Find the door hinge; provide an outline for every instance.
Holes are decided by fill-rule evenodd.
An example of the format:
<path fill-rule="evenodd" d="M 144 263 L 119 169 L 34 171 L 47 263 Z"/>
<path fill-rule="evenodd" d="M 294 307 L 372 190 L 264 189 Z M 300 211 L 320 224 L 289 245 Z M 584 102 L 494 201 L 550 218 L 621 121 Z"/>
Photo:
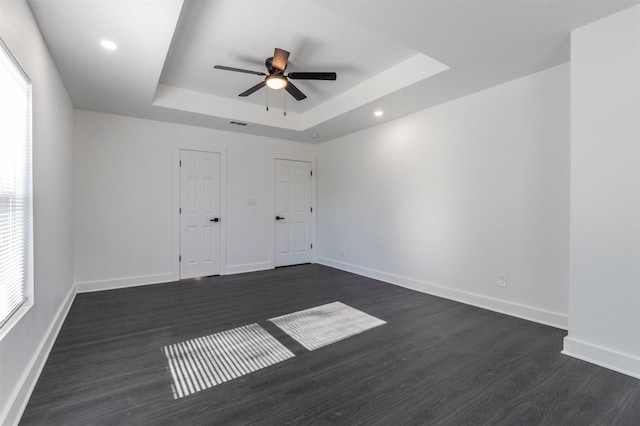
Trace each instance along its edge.
<path fill-rule="evenodd" d="M 310 248 L 313 249 L 313 244 L 310 244 Z"/>
<path fill-rule="evenodd" d="M 181 262 L 181 255 L 179 255 L 179 262 Z"/>
<path fill-rule="evenodd" d="M 310 171 L 310 176 L 313 176 L 313 171 Z"/>
<path fill-rule="evenodd" d="M 181 214 L 181 208 L 179 208 L 179 214 Z"/>
<path fill-rule="evenodd" d="M 310 212 L 313 212 L 313 207 L 310 207 Z"/>
<path fill-rule="evenodd" d="M 182 166 L 182 162 L 180 159 L 179 164 L 180 168 Z"/>

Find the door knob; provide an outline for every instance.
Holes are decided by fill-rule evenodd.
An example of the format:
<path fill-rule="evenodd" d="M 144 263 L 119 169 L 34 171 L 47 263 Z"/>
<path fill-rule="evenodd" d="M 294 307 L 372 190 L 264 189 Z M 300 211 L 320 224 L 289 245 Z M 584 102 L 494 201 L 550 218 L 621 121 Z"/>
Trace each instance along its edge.
<path fill-rule="evenodd" d="M 275 219 L 278 220 L 284 220 L 285 218 L 286 217 L 276 216 Z"/>
<path fill-rule="evenodd" d="M 219 218 L 213 218 L 209 220 L 211 221 L 209 222 L 219 222 Z"/>

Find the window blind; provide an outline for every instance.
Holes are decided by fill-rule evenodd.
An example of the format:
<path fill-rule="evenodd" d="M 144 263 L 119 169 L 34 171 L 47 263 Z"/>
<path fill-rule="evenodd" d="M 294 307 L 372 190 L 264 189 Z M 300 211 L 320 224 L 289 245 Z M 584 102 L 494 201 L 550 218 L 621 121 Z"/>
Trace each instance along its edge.
<path fill-rule="evenodd" d="M 31 147 L 31 83 L 0 39 L 0 328 L 25 302 L 31 289 L 32 277 L 32 212 Z"/>

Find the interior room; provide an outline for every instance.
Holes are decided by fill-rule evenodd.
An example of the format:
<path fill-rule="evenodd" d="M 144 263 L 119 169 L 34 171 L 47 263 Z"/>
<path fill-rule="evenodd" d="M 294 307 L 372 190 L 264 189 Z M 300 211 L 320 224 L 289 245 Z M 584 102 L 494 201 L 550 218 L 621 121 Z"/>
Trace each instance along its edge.
<path fill-rule="evenodd" d="M 598 424 L 639 425 L 640 419 L 640 0 L 469 0 L 256 1 L 206 0 L 0 0 L 0 279 L 0 424 Z"/>

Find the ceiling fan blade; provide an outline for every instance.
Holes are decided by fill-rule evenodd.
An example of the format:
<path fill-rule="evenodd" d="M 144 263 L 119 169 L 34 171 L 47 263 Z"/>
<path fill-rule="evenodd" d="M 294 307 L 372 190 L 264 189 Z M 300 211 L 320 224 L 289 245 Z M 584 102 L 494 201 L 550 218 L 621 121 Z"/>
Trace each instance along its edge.
<path fill-rule="evenodd" d="M 290 94 L 298 101 L 305 99 L 306 97 L 294 84 L 289 81 L 287 85 L 285 86 L 285 90 Z"/>
<path fill-rule="evenodd" d="M 293 79 L 319 80 L 336 80 L 337 76 L 336 72 L 292 72 L 287 75 L 288 78 Z"/>
<path fill-rule="evenodd" d="M 280 71 L 284 71 L 286 68 L 288 59 L 290 52 L 277 48 L 275 48 L 272 62 L 272 66 Z"/>
<path fill-rule="evenodd" d="M 261 82 L 242 93 L 240 94 L 239 95 L 239 96 L 244 97 L 248 96 L 253 93 L 265 86 L 266 83 L 263 81 Z"/>
<path fill-rule="evenodd" d="M 223 66 L 221 65 L 216 65 L 215 64 L 214 69 L 225 70 L 230 71 L 239 72 L 257 75 L 266 76 L 266 74 L 262 72 L 260 72 L 248 70 L 236 68 Z"/>

